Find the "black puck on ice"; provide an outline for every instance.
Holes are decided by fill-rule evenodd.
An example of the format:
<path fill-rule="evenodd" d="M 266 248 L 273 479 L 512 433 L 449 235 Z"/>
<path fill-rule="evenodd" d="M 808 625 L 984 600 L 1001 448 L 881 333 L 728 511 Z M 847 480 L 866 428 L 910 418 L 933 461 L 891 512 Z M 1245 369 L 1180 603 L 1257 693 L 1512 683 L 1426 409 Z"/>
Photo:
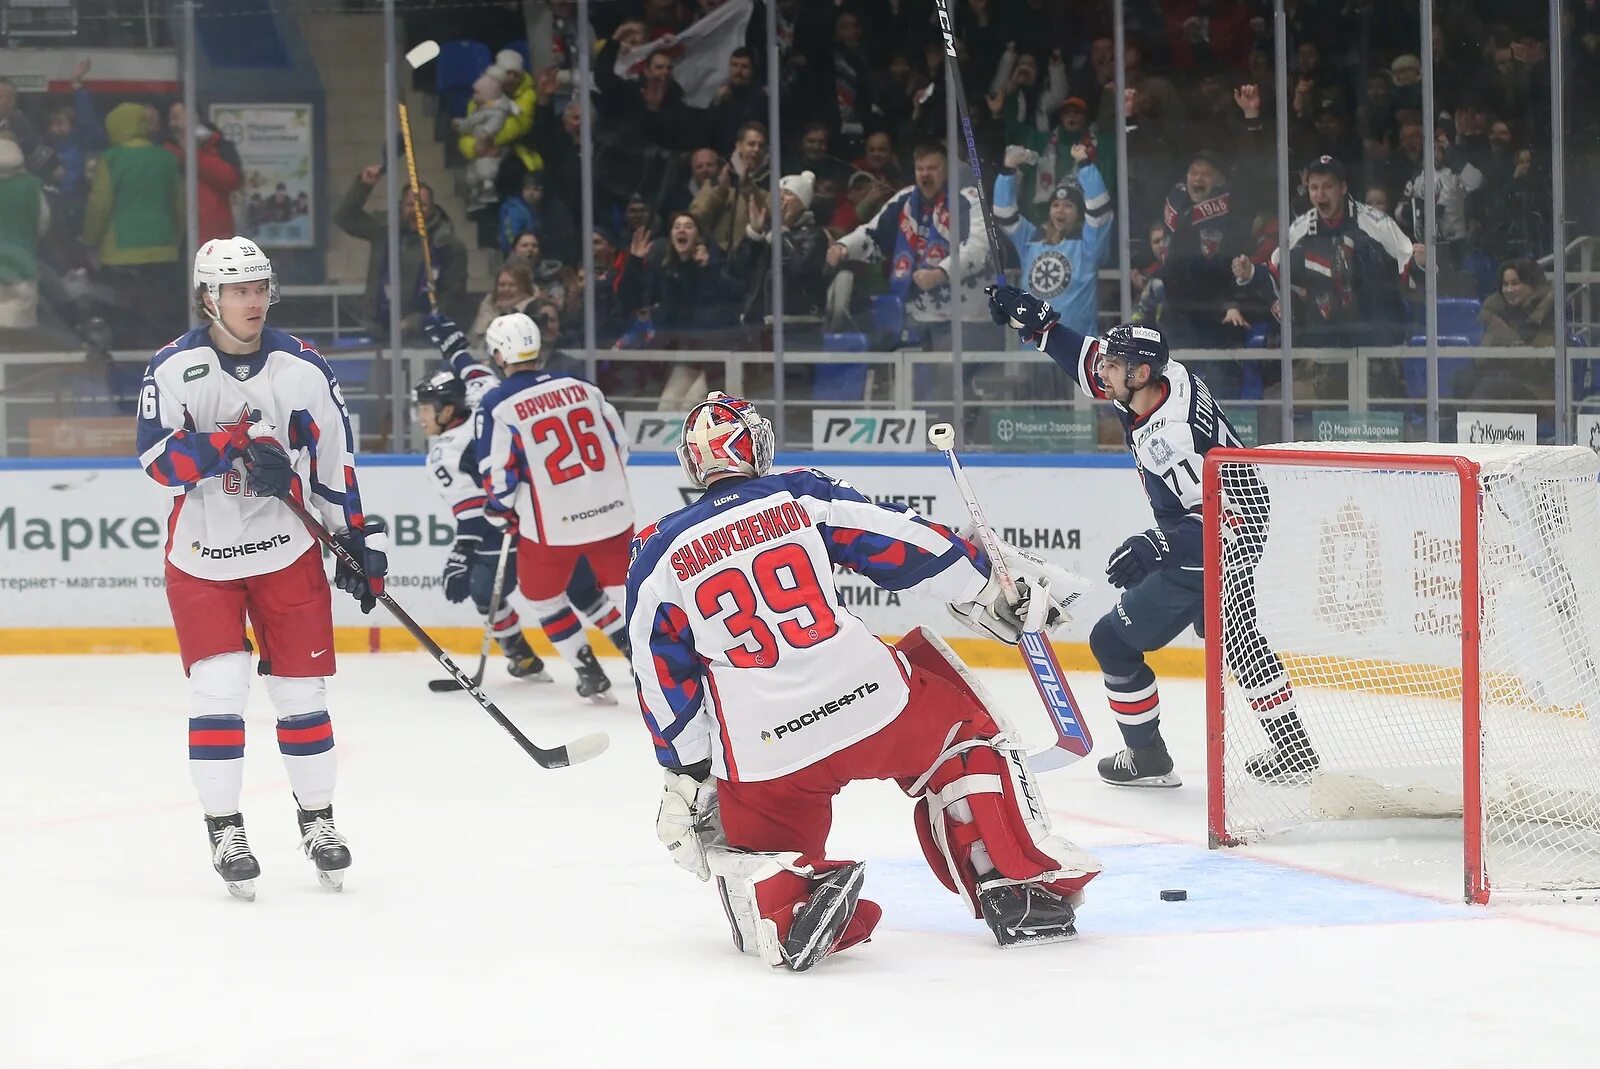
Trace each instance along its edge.
<path fill-rule="evenodd" d="M 1168 902 L 1187 901 L 1187 891 L 1183 889 L 1167 889 L 1160 891 L 1160 900 Z"/>

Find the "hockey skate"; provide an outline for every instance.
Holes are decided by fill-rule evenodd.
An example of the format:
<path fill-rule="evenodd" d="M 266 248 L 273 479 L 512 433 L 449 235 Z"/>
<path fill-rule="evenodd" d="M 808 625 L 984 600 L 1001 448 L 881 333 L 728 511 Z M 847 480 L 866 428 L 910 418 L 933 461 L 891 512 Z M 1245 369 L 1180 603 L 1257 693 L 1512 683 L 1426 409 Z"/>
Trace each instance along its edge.
<path fill-rule="evenodd" d="M 229 894 L 246 901 L 255 901 L 254 881 L 260 874 L 259 864 L 247 840 L 241 814 L 234 813 L 222 816 L 206 816 L 205 820 L 212 851 L 213 867 L 226 883 Z"/>
<path fill-rule="evenodd" d="M 535 653 L 523 635 L 519 633 L 500 639 L 501 648 L 507 659 L 507 671 L 513 677 L 534 682 L 552 682 L 553 680 L 541 658 Z"/>
<path fill-rule="evenodd" d="M 1182 779 L 1175 773 L 1172 760 L 1162 739 L 1158 736 L 1151 747 L 1130 747 L 1098 762 L 1097 768 L 1102 781 L 1113 785 L 1146 788 L 1174 788 L 1182 785 Z"/>
<path fill-rule="evenodd" d="M 576 654 L 577 694 L 597 704 L 608 705 L 616 705 L 617 699 L 612 692 L 612 684 L 597 660 L 590 647 L 585 646 Z"/>
<path fill-rule="evenodd" d="M 1063 897 L 1037 884 L 1004 884 L 979 889 L 978 897 L 981 912 L 1000 946 L 1005 947 L 1033 943 L 1059 942 L 1076 938 L 1075 913 L 1072 905 Z"/>
<path fill-rule="evenodd" d="M 1247 774 L 1261 782 L 1286 786 L 1303 785 L 1320 765 L 1320 759 L 1313 748 L 1297 713 L 1289 714 L 1262 722 L 1270 744 L 1269 748 L 1254 755 L 1246 760 L 1244 767 Z"/>
<path fill-rule="evenodd" d="M 350 866 L 352 858 L 345 840 L 335 827 L 331 805 L 323 809 L 309 811 L 297 807 L 297 819 L 302 838 L 301 845 L 307 856 L 316 866 L 319 882 L 324 886 L 336 891 L 342 890 L 345 869 Z"/>
<path fill-rule="evenodd" d="M 791 926 L 783 941 L 782 950 L 789 969 L 796 972 L 807 971 L 830 953 L 855 911 L 864 877 L 864 863 L 857 862 L 829 872 L 812 883 L 811 893 L 805 904 L 796 912 Z"/>

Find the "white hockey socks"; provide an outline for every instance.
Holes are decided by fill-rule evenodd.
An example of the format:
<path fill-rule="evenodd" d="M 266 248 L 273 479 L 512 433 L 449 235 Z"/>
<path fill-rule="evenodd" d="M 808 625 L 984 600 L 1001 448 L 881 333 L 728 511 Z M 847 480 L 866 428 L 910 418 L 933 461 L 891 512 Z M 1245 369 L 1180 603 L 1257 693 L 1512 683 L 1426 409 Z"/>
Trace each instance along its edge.
<path fill-rule="evenodd" d="M 576 664 L 578 653 L 588 645 L 582 622 L 569 601 L 564 596 L 547 600 L 528 602 L 537 616 L 548 638 L 563 658 Z"/>
<path fill-rule="evenodd" d="M 325 809 L 331 804 L 336 783 L 336 754 L 330 716 L 326 709 L 325 680 L 320 677 L 297 678 L 268 677 L 268 690 L 279 715 L 277 723 L 278 742 L 293 792 L 301 808 L 310 811 Z"/>
<path fill-rule="evenodd" d="M 203 810 L 209 816 L 224 816 L 238 812 L 242 787 L 245 730 L 242 714 L 247 700 L 251 663 L 249 654 L 241 651 L 207 658 L 195 663 L 190 670 L 189 767 Z"/>

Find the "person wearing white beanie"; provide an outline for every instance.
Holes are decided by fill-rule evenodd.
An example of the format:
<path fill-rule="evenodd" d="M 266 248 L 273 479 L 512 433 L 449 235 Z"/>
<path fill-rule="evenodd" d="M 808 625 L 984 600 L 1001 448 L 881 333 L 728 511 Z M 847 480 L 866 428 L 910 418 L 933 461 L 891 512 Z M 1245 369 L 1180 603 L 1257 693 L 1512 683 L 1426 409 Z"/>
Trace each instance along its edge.
<path fill-rule="evenodd" d="M 815 174 L 811 171 L 807 170 L 796 174 L 783 177 L 779 184 L 782 191 L 794 195 L 799 201 L 803 209 L 808 212 L 811 208 L 815 183 Z"/>
<path fill-rule="evenodd" d="M 501 50 L 496 54 L 494 64 L 507 72 L 515 71 L 521 73 L 524 69 L 524 59 L 521 53 L 509 48 Z"/>

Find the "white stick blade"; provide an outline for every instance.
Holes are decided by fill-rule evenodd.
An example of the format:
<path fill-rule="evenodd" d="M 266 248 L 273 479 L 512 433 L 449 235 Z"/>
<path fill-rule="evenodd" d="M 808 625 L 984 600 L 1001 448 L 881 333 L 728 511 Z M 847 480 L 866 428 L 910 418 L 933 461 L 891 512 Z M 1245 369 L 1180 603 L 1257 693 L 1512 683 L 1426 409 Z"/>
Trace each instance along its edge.
<path fill-rule="evenodd" d="M 406 52 L 405 57 L 407 63 L 413 69 L 419 68 L 423 65 L 434 60 L 440 53 L 440 46 L 435 40 L 427 40 L 415 46 Z"/>
<path fill-rule="evenodd" d="M 570 764 L 575 765 L 591 759 L 605 752 L 609 745 L 609 737 L 603 731 L 584 736 L 565 746 Z"/>

